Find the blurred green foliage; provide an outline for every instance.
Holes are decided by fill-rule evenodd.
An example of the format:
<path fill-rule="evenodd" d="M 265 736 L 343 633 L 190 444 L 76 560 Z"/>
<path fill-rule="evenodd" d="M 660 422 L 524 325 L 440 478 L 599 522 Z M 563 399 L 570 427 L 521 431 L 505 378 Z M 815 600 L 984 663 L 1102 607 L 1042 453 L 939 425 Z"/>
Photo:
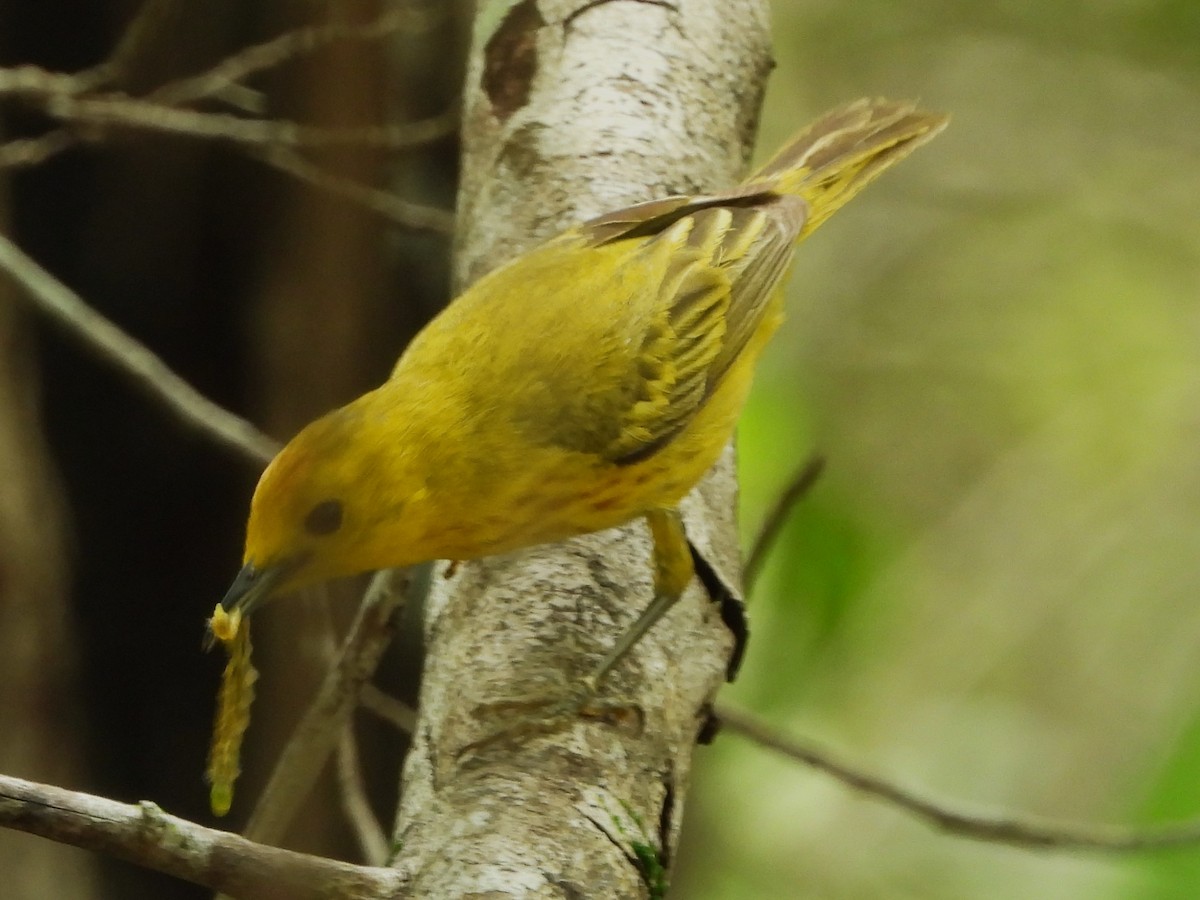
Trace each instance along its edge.
<path fill-rule="evenodd" d="M 740 434 L 746 540 L 795 469 L 814 449 L 829 458 L 826 475 L 791 517 L 752 600 L 752 640 L 744 674 L 725 697 L 839 751 L 846 759 L 956 807 L 1084 824 L 1144 826 L 1200 816 L 1200 4 L 1193 0 L 1077 4 L 775 0 L 776 58 L 760 140 L 762 156 L 823 109 L 863 94 L 914 98 L 954 116 L 949 130 L 872 188 L 802 247 L 792 285 L 788 322 L 768 354 Z M 1123 856 L 1022 851 L 942 835 L 803 768 L 725 734 L 701 756 L 673 895 L 696 900 L 759 898 L 1062 898 L 1162 900 L 1200 896 L 1200 848 Z"/>

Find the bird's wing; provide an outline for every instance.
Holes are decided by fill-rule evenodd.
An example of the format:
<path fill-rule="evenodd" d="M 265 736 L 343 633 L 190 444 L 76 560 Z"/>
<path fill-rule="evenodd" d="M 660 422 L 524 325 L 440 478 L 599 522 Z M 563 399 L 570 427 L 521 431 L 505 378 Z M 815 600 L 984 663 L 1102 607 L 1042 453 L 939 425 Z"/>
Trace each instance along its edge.
<path fill-rule="evenodd" d="M 579 231 L 592 247 L 640 240 L 628 264 L 646 272 L 651 277 L 639 288 L 641 301 L 647 308 L 646 324 L 631 342 L 624 374 L 611 382 L 609 402 L 590 403 L 616 414 L 617 426 L 607 431 L 601 444 L 586 448 L 617 464 L 632 463 L 650 456 L 684 429 L 732 366 L 762 322 L 763 315 L 786 270 L 795 237 L 803 224 L 805 208 L 802 200 L 770 194 L 733 192 L 719 196 L 700 198 L 671 198 L 633 207 L 586 222 Z"/>

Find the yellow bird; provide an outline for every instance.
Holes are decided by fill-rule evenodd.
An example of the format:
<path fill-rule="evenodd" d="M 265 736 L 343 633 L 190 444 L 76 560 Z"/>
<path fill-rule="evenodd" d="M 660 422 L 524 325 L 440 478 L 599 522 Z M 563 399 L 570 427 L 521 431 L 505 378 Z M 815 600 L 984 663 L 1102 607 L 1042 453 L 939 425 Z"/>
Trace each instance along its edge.
<path fill-rule="evenodd" d="M 248 614 L 271 596 L 339 576 L 439 559 L 473 559 L 647 519 L 654 542 L 655 598 L 584 680 L 576 697 L 582 705 L 621 658 L 679 597 L 694 571 L 677 504 L 717 459 L 734 432 L 760 352 L 782 319 L 782 287 L 796 244 L 889 166 L 938 133 L 948 120 L 907 103 L 864 99 L 834 110 L 803 130 L 760 170 L 733 190 L 705 196 L 675 196 L 622 209 L 578 225 L 488 274 L 459 296 L 412 341 L 385 384 L 304 427 L 265 469 L 251 503 L 243 567 L 221 605 Z"/>

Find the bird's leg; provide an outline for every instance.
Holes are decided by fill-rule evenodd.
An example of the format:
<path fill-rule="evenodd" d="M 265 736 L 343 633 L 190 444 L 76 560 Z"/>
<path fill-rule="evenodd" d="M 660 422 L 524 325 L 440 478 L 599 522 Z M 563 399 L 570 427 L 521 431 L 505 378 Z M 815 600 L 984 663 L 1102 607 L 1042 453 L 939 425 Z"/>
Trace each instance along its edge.
<path fill-rule="evenodd" d="M 672 510 L 652 510 L 645 515 L 653 539 L 654 598 L 636 620 L 622 632 L 616 642 L 590 674 L 576 682 L 567 695 L 555 701 L 515 702 L 487 705 L 487 714 L 511 715 L 522 710 L 530 714 L 518 715 L 504 727 L 464 749 L 476 749 L 499 738 L 553 731 L 580 715 L 619 724 L 637 721 L 640 727 L 641 711 L 627 703 L 611 702 L 597 703 L 594 699 L 605 678 L 653 626 L 680 598 L 694 572 L 690 547 L 678 511 Z M 540 708 L 540 712 L 531 714 L 531 708 Z"/>
<path fill-rule="evenodd" d="M 654 598 L 634 623 L 628 626 L 593 672 L 583 680 L 581 687 L 584 694 L 581 706 L 594 695 L 605 678 L 612 670 L 655 624 L 680 598 L 694 572 L 693 560 L 681 518 L 677 510 L 653 510 L 645 515 L 653 541 L 654 583 Z"/>

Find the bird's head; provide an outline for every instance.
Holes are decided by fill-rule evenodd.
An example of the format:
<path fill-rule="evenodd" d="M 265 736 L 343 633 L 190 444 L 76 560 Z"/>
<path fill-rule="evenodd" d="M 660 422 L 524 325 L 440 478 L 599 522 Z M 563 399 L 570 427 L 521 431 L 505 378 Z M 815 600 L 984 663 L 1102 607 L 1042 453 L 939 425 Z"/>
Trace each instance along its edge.
<path fill-rule="evenodd" d="M 253 496 L 247 529 L 243 567 L 221 603 L 228 612 L 238 608 L 246 615 L 271 597 L 331 579 L 378 569 L 408 565 L 425 560 L 429 513 L 427 479 L 408 461 L 412 458 L 394 432 L 373 437 L 378 419 L 363 402 L 357 402 L 315 421 L 296 435 L 264 470 Z"/>

